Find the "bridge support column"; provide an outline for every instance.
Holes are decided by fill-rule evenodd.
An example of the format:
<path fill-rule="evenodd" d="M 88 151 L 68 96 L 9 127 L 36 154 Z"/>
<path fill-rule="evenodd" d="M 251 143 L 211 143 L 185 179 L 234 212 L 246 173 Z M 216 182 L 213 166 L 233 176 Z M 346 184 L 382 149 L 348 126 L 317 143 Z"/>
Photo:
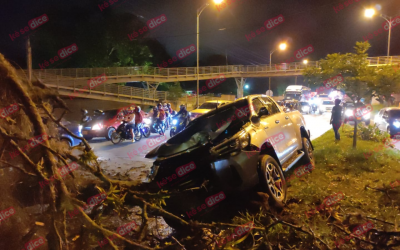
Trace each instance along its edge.
<path fill-rule="evenodd" d="M 235 79 L 237 86 L 238 90 L 237 88 L 237 98 L 242 98 L 243 96 L 243 89 L 245 82 L 246 79 L 242 77 L 240 78 L 235 78 Z"/>
<path fill-rule="evenodd" d="M 156 99 L 156 91 L 160 83 L 158 82 L 159 83 L 155 82 L 146 82 L 147 85 L 151 93 L 153 93 L 153 99 Z"/>

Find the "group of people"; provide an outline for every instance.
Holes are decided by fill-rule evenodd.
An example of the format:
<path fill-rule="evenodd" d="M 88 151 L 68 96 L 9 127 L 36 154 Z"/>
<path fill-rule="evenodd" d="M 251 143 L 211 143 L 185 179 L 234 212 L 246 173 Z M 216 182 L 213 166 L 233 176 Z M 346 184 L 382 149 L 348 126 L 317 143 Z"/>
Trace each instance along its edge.
<path fill-rule="evenodd" d="M 143 117 L 141 113 L 141 108 L 138 106 L 132 106 L 127 110 L 123 110 L 121 115 L 123 120 L 127 122 L 126 128 L 130 130 L 132 137 L 132 143 L 134 140 L 134 130 L 139 129 L 143 122 Z M 170 103 L 164 103 L 163 106 L 160 102 L 157 106 L 153 107 L 152 117 L 159 127 L 164 127 L 168 128 L 170 125 L 170 121 L 172 120 L 173 110 Z M 189 120 L 189 113 L 186 109 L 186 105 L 180 105 L 180 111 L 175 116 L 182 116 L 185 120 L 185 126 Z"/>

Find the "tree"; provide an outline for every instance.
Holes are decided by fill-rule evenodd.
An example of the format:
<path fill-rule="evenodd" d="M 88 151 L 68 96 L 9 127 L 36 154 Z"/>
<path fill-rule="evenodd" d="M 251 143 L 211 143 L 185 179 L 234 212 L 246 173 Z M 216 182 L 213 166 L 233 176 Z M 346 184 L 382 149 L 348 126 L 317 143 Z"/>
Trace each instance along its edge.
<path fill-rule="evenodd" d="M 379 68 L 374 77 L 374 80 L 370 83 L 370 87 L 376 91 L 375 95 L 378 96 L 378 100 L 382 103 L 384 103 L 382 96 L 387 102 L 387 106 L 389 106 L 393 104 L 391 94 L 399 91 L 400 89 L 400 71 L 396 71 L 393 67 L 389 66 L 384 66 Z"/>
<path fill-rule="evenodd" d="M 343 89 L 347 95 L 355 102 L 360 103 L 360 99 L 363 98 L 370 100 L 374 85 L 375 68 L 368 67 L 367 54 L 368 49 L 372 46 L 367 42 L 357 42 L 354 48 L 356 53 L 336 54 L 328 54 L 326 59 L 320 59 L 319 68 L 315 67 L 307 68 L 302 75 L 311 83 L 321 83 L 328 80 L 330 78 L 342 74 L 343 80 L 338 86 L 339 89 Z M 353 148 L 356 148 L 357 136 L 357 120 L 355 119 L 354 127 Z"/>

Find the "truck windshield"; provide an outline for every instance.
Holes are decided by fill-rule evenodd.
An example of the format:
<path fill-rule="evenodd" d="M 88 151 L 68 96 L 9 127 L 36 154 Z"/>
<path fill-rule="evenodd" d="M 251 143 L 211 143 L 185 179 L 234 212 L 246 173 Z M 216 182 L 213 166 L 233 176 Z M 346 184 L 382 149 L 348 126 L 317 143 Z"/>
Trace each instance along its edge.
<path fill-rule="evenodd" d="M 300 100 L 301 96 L 302 93 L 300 92 L 286 92 L 285 95 L 285 99 L 290 100 L 288 99 L 292 100 L 290 99 Z"/>

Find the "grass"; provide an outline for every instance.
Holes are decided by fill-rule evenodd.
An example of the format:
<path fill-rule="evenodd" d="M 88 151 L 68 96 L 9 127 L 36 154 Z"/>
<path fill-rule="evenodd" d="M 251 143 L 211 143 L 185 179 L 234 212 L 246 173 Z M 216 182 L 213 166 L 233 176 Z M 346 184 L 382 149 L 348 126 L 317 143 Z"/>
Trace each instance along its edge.
<path fill-rule="evenodd" d="M 389 222 L 397 225 L 400 221 L 399 207 L 400 203 L 400 186 L 391 189 L 390 184 L 400 177 L 400 154 L 398 150 L 390 148 L 383 148 L 381 142 L 357 140 L 357 149 L 352 149 L 353 139 L 344 135 L 341 128 L 341 141 L 335 143 L 333 130 L 330 130 L 320 137 L 313 141 L 316 164 L 313 172 L 292 180 L 288 184 L 288 201 L 287 212 L 298 218 L 298 224 L 307 224 L 331 246 L 335 246 L 334 242 L 346 236 L 326 222 L 340 223 L 346 214 L 355 213 Z M 310 210 L 321 204 L 325 198 L 341 191 L 344 195 L 344 199 L 331 207 L 322 210 L 309 218 L 306 217 L 305 212 Z M 395 231 L 393 227 L 375 220 L 370 220 L 376 228 L 388 231 Z M 346 125 L 343 130 L 348 131 L 354 129 L 350 126 Z M 374 152 L 367 160 L 363 154 Z M 349 241 L 340 249 L 349 249 Z M 352 221 L 352 223 L 362 223 L 366 220 Z"/>

